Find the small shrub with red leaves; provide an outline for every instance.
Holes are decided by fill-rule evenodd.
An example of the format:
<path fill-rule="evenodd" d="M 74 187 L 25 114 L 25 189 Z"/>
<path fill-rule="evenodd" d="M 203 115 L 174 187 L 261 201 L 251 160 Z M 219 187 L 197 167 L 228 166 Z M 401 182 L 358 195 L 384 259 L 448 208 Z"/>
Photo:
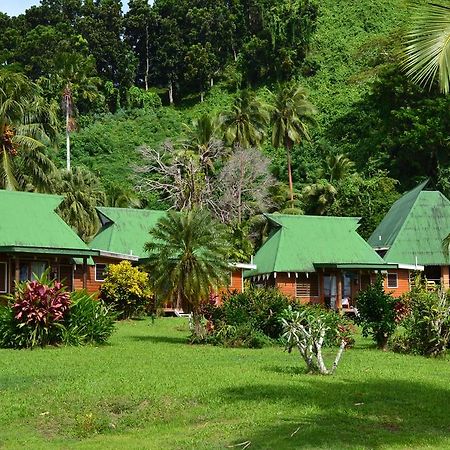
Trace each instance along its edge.
<path fill-rule="evenodd" d="M 48 280 L 45 274 L 42 278 L 38 280 L 24 282 L 17 285 L 15 294 L 11 299 L 12 306 L 11 307 L 13 335 L 11 339 L 11 346 L 16 348 L 55 345 L 61 343 L 64 329 L 64 321 L 68 315 L 71 302 L 69 294 L 59 282 Z"/>

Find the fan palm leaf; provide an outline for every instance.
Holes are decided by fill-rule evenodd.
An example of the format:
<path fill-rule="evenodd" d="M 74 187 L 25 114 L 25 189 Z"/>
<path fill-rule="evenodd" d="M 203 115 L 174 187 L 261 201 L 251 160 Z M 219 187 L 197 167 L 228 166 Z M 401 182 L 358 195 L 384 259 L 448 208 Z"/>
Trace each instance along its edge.
<path fill-rule="evenodd" d="M 414 27 L 407 35 L 407 42 L 405 50 L 404 68 L 408 76 L 416 83 L 423 86 L 431 86 L 433 82 L 437 79 L 440 89 L 443 93 L 448 94 L 450 90 L 450 6 L 429 3 L 426 7 L 416 6 L 415 22 Z"/>

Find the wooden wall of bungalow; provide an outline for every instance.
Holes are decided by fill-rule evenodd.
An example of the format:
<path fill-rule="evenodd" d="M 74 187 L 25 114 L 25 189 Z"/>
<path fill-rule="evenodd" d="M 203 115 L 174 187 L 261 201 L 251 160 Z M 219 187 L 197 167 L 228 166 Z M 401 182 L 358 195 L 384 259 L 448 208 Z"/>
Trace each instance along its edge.
<path fill-rule="evenodd" d="M 377 273 L 372 270 L 319 270 L 315 272 L 305 273 L 274 273 L 256 276 L 251 279 L 252 283 L 260 286 L 275 287 L 286 295 L 303 303 L 319 304 L 338 309 L 343 308 L 352 308 L 355 304 L 357 294 L 376 279 Z M 383 272 L 385 276 L 384 281 L 384 289 L 395 297 L 399 297 L 411 289 L 411 285 L 414 280 L 415 272 L 407 269 L 397 269 Z M 449 288 L 449 270 L 446 266 L 443 270 L 444 275 L 440 281 L 444 287 Z M 335 299 L 333 294 L 335 285 Z"/>
<path fill-rule="evenodd" d="M 40 275 L 45 270 L 50 268 L 50 277 L 60 280 L 66 285 L 69 290 L 74 289 L 74 266 L 72 257 L 58 255 L 44 254 L 15 253 L 13 254 L 0 254 L 0 294 L 11 293 L 14 291 L 15 281 L 22 281 L 32 279 L 33 273 Z"/>

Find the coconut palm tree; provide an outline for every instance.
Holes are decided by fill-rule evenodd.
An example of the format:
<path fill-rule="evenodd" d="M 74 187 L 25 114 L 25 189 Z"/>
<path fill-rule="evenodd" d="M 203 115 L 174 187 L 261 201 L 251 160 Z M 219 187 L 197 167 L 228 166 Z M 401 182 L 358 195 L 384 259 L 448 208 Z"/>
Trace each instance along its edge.
<path fill-rule="evenodd" d="M 272 114 L 272 145 L 277 148 L 282 147 L 286 148 L 288 170 L 288 174 L 290 198 L 292 207 L 294 206 L 294 195 L 291 162 L 291 154 L 293 145 L 299 144 L 304 140 L 310 140 L 309 125 L 314 124 L 314 116 L 316 109 L 308 99 L 306 91 L 299 85 L 295 83 L 285 85 L 279 89 L 277 95 L 275 96 Z"/>
<path fill-rule="evenodd" d="M 55 183 L 56 187 L 55 191 L 65 197 L 59 207 L 58 212 L 65 221 L 75 229 L 77 233 L 83 240 L 88 241 L 98 230 L 99 224 L 96 210 L 96 206 L 104 205 L 106 200 L 105 194 L 99 182 L 97 177 L 84 167 L 75 167 L 71 172 L 61 171 L 58 178 Z"/>
<path fill-rule="evenodd" d="M 211 218 L 208 212 L 201 210 L 191 210 L 181 213 L 172 211 L 158 221 L 156 226 L 150 231 L 151 241 L 145 245 L 145 249 L 148 253 L 148 267 L 152 274 L 155 292 L 165 299 L 176 298 L 176 307 L 180 309 L 187 304 L 192 310 L 194 322 L 194 332 L 197 337 L 201 337 L 202 331 L 200 320 L 200 309 L 202 301 L 207 300 L 212 291 L 226 285 L 229 274 L 228 258 L 229 250 L 226 229 L 220 224 Z"/>
<path fill-rule="evenodd" d="M 57 122 L 57 117 L 55 105 L 49 105 L 41 96 L 38 86 L 21 74 L 1 69 L 0 74 L 0 188 L 13 190 L 24 189 L 47 191 L 50 187 L 51 175 L 55 169 L 54 165 L 44 152 L 44 143 L 48 143 L 56 136 Z"/>
<path fill-rule="evenodd" d="M 259 147 L 264 140 L 270 120 L 270 106 L 248 91 L 242 91 L 235 100 L 231 110 L 225 112 L 220 115 L 220 121 L 221 127 L 224 133 L 224 140 L 228 145 L 239 146 L 242 148 Z"/>
<path fill-rule="evenodd" d="M 82 55 L 62 52 L 57 61 L 56 84 L 59 86 L 61 94 L 61 104 L 65 117 L 66 151 L 66 170 L 71 171 L 71 158 L 70 133 L 76 129 L 76 124 L 74 116 L 77 100 L 83 100 L 92 103 L 99 97 L 98 85 L 101 83 L 98 77 L 91 75 L 95 70 L 95 62 L 92 56 L 83 57 Z"/>
<path fill-rule="evenodd" d="M 414 28 L 408 33 L 405 51 L 404 68 L 408 76 L 415 82 L 424 86 L 432 84 L 437 79 L 440 89 L 443 93 L 448 94 L 450 90 L 450 6 L 429 3 L 425 6 L 415 6 Z"/>

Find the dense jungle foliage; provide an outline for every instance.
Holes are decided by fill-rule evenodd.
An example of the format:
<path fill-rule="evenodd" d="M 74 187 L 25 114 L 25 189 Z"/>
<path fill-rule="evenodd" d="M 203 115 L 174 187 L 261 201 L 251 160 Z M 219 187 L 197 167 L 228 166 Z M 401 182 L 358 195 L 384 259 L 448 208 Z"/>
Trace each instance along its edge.
<path fill-rule="evenodd" d="M 431 186 L 450 196 L 450 120 L 450 96 L 441 94 L 436 85 L 426 90 L 411 83 L 401 68 L 402 50 L 411 19 L 410 4 L 405 0 L 363 0 L 356 2 L 337 0 L 178 0 L 131 0 L 125 14 L 119 0 L 41 0 L 41 5 L 32 7 L 16 18 L 0 13 L 0 62 L 4 71 L 24 74 L 58 119 L 53 125 L 60 135 L 46 144 L 45 155 L 58 167 L 64 167 L 66 129 L 71 137 L 73 177 L 60 176 L 55 188 L 44 183 L 39 189 L 74 195 L 72 202 L 160 208 L 172 207 L 183 208 L 186 185 L 181 183 L 176 193 L 166 186 L 177 186 L 176 169 L 195 181 L 193 204 L 203 202 L 220 219 L 234 227 L 236 245 L 245 256 L 254 250 L 244 244 L 249 235 L 257 245 L 264 231 L 260 214 L 265 211 L 362 216 L 360 232 L 366 238 L 399 195 L 427 177 Z M 287 86 L 301 86 L 295 97 L 300 99 L 298 135 L 284 134 L 281 103 Z M 83 237 L 92 234 L 92 226 L 73 223 Z M 289 157 L 292 165 L 293 197 L 288 193 Z M 253 147 L 260 153 L 246 157 L 238 150 Z M 38 189 L 26 176 L 21 189 Z M 82 199 L 78 198 L 81 191 L 89 193 Z M 240 169 L 242 176 L 232 178 Z"/>

